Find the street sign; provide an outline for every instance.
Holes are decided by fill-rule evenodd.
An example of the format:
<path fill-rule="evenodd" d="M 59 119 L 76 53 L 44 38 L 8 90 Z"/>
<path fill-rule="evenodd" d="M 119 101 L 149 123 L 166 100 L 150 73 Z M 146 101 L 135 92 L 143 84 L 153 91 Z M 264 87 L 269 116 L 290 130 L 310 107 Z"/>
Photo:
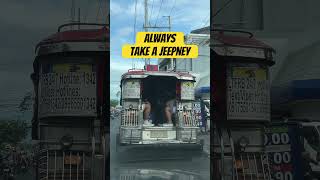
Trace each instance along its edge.
<path fill-rule="evenodd" d="M 269 162 L 270 166 L 270 174 L 272 180 L 298 180 L 303 179 L 303 171 L 301 166 L 302 162 L 301 155 L 301 145 L 300 147 L 298 128 L 296 124 L 276 123 L 278 124 L 273 124 L 269 127 L 266 128 L 265 139 L 265 144 Z"/>

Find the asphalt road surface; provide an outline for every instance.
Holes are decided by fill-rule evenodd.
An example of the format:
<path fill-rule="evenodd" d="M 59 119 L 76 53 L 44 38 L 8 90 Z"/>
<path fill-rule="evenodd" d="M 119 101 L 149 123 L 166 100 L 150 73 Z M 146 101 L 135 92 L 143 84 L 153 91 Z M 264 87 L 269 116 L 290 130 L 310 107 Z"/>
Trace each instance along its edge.
<path fill-rule="evenodd" d="M 210 175 L 209 146 L 210 138 L 209 140 L 209 135 L 202 135 L 200 138 L 205 140 L 203 151 L 199 150 L 195 151 L 196 150 L 187 151 L 182 149 L 178 150 L 156 149 L 135 149 L 121 148 L 116 149 L 116 134 L 118 133 L 120 120 L 118 116 L 111 120 L 110 152 L 111 157 L 110 162 L 110 170 L 111 180 L 129 180 L 133 179 L 138 180 L 210 180 Z"/>

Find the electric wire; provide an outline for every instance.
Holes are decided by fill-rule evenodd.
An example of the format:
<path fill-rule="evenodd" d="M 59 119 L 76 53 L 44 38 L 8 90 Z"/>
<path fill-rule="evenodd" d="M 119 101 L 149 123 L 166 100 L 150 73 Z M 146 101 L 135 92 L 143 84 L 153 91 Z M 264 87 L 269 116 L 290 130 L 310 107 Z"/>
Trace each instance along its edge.
<path fill-rule="evenodd" d="M 176 4 L 176 0 L 175 0 L 169 14 L 169 17 L 171 15 L 174 8 Z"/>
<path fill-rule="evenodd" d="M 151 9 L 150 17 L 149 18 L 149 22 L 152 18 L 153 11 L 154 7 L 154 0 L 152 0 Z"/>
<path fill-rule="evenodd" d="M 98 24 L 98 17 L 100 16 L 100 12 L 102 1 L 103 0 L 98 0 L 98 9 L 96 17 L 96 21 Z"/>
<path fill-rule="evenodd" d="M 88 22 L 87 21 L 87 18 L 89 9 L 90 5 L 89 7 L 89 1 L 91 0 L 87 0 L 87 6 L 84 16 L 84 23 Z"/>
<path fill-rule="evenodd" d="M 161 0 L 160 8 L 159 9 L 157 17 L 155 23 L 155 27 L 157 24 L 157 23 L 161 9 L 162 8 L 163 0 Z"/>
<path fill-rule="evenodd" d="M 230 4 L 233 0 L 230 0 L 224 4 L 222 8 L 221 8 L 214 14 L 212 18 L 216 17 L 222 10 Z"/>

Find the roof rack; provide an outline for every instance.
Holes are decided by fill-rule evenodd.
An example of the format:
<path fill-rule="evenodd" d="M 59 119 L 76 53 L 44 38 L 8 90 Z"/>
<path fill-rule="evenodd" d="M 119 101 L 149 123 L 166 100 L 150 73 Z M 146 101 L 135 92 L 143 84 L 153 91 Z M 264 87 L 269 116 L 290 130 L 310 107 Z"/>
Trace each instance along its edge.
<path fill-rule="evenodd" d="M 136 72 L 139 71 L 137 72 L 144 71 L 146 70 L 142 69 L 128 69 L 128 72 Z"/>
<path fill-rule="evenodd" d="M 61 32 L 61 29 L 65 27 L 73 26 L 77 25 L 79 28 L 80 30 L 80 26 L 98 26 L 105 27 L 109 24 L 94 23 L 66 23 L 68 24 L 63 24 L 58 27 L 58 32 Z"/>
<path fill-rule="evenodd" d="M 221 29 L 213 29 L 210 31 L 217 32 L 221 32 L 222 33 L 227 32 L 236 33 L 240 33 L 249 35 L 249 38 L 252 38 L 253 36 L 254 35 L 250 32 L 241 30 L 235 30 Z"/>

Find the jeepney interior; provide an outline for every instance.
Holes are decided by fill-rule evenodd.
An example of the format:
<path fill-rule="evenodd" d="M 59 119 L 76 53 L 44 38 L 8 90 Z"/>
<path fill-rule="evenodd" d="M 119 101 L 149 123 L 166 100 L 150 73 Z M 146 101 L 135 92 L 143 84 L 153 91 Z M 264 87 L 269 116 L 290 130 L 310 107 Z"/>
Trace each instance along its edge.
<path fill-rule="evenodd" d="M 173 77 L 161 76 L 162 77 L 156 76 L 150 76 L 142 80 L 143 91 L 142 92 L 142 100 L 147 100 L 149 101 L 151 105 L 151 109 L 150 118 L 155 125 L 161 124 L 166 122 L 164 108 L 165 110 L 165 105 L 168 100 L 176 99 L 176 88 L 177 78 Z M 172 121 L 175 126 L 175 124 L 174 113 L 173 115 L 172 113 Z"/>

